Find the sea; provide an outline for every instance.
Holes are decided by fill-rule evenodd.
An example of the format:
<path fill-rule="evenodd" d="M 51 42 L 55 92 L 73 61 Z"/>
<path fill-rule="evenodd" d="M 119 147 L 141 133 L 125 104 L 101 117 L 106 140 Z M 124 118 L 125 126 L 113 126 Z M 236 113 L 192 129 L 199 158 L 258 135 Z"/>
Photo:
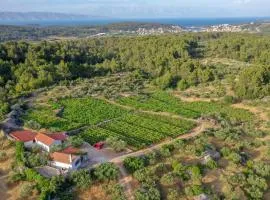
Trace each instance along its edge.
<path fill-rule="evenodd" d="M 241 18 L 134 18 L 130 19 L 120 18 L 102 18 L 84 19 L 52 20 L 0 20 L 0 25 L 10 25 L 27 26 L 31 25 L 40 26 L 88 26 L 105 25 L 115 23 L 134 22 L 149 23 L 153 23 L 168 24 L 177 25 L 185 27 L 195 27 L 208 26 L 222 24 L 232 24 L 232 25 L 248 23 L 254 23 L 264 21 L 270 21 L 270 17 L 245 17 Z"/>

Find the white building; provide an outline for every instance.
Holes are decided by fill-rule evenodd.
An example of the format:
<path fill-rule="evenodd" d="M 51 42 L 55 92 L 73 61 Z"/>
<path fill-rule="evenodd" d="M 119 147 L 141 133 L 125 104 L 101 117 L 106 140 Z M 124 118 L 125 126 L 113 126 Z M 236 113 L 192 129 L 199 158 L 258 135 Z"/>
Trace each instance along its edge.
<path fill-rule="evenodd" d="M 50 165 L 57 168 L 65 170 L 74 170 L 78 169 L 81 165 L 84 159 L 84 157 L 77 148 L 69 147 L 59 152 L 55 152 L 50 154 L 51 162 L 50 160 Z"/>
<path fill-rule="evenodd" d="M 35 144 L 35 138 L 37 134 L 31 131 L 27 130 L 17 130 L 19 131 L 14 131 L 9 134 L 10 137 L 14 140 L 19 142 L 23 142 L 25 147 L 28 148 L 30 148 L 34 146 Z"/>
<path fill-rule="evenodd" d="M 63 133 L 49 134 L 38 133 L 35 138 L 35 140 L 36 144 L 46 151 L 49 152 L 53 146 L 61 145 L 62 144 L 65 139 L 66 141 L 67 136 Z"/>

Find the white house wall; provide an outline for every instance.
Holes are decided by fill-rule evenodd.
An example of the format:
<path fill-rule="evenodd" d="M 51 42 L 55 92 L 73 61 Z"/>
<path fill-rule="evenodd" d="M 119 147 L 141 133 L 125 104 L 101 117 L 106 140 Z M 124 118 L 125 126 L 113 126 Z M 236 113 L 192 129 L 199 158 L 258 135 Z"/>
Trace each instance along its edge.
<path fill-rule="evenodd" d="M 70 164 L 63 163 L 61 162 L 51 161 L 51 165 L 55 167 L 60 168 L 68 169 L 72 168 L 72 165 Z"/>
<path fill-rule="evenodd" d="M 27 141 L 29 142 L 24 142 L 24 146 L 27 148 L 32 148 L 34 145 L 33 141 Z"/>
<path fill-rule="evenodd" d="M 48 152 L 50 152 L 50 148 L 53 146 L 61 145 L 63 143 L 61 141 L 57 140 L 55 140 L 53 144 L 49 146 L 39 141 L 37 141 L 37 144 L 42 148 Z"/>
<path fill-rule="evenodd" d="M 70 169 L 74 170 L 79 168 L 81 166 L 81 162 L 80 160 L 81 158 L 79 157 L 70 164 L 62 163 L 63 162 L 51 161 L 50 164 L 54 167 L 59 168 Z M 78 165 L 76 166 L 75 167 L 75 163 L 79 160 L 80 161 Z"/>
<path fill-rule="evenodd" d="M 40 147 L 48 152 L 50 151 L 50 147 L 43 143 L 39 141 L 37 141 L 36 144 L 40 146 Z"/>

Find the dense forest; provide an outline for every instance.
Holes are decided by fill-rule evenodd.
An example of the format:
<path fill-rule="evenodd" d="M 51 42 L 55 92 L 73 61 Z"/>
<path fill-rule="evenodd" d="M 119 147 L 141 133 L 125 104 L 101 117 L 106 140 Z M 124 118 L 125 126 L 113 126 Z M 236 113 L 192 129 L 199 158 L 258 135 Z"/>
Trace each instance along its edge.
<path fill-rule="evenodd" d="M 191 86 L 195 86 L 199 84 L 223 79 L 228 75 L 226 70 L 221 70 L 214 65 L 203 64 L 200 60 L 207 57 L 230 58 L 249 63 L 249 67 L 239 71 L 239 76 L 238 80 L 233 79 L 232 85 L 239 98 L 244 98 L 251 99 L 266 96 L 270 94 L 270 40 L 269 36 L 261 36 L 246 34 L 225 34 L 218 33 L 214 34 L 192 34 L 135 37 L 115 37 L 88 39 L 73 40 L 56 42 L 49 42 L 45 41 L 37 43 L 23 42 L 9 42 L 0 44 L 0 98 L 1 103 L 0 109 L 3 114 L 8 111 L 8 97 L 16 96 L 38 88 L 47 87 L 64 80 L 73 80 L 79 78 L 87 78 L 120 72 L 131 72 L 138 73 L 143 77 L 151 80 L 151 83 L 163 89 L 176 87 L 182 90 L 184 90 Z M 236 76 L 232 72 L 229 76 Z"/>

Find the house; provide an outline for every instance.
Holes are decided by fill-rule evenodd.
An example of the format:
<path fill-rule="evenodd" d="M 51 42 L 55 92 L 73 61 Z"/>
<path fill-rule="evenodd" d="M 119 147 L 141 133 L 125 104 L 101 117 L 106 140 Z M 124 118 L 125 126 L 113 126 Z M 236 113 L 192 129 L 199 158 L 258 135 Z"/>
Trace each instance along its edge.
<path fill-rule="evenodd" d="M 35 138 L 35 140 L 36 144 L 46 151 L 49 152 L 53 146 L 61 145 L 67 138 L 66 134 L 64 133 L 58 133 L 50 134 L 38 133 Z"/>
<path fill-rule="evenodd" d="M 31 131 L 27 130 L 17 130 L 19 131 L 14 131 L 9 134 L 9 135 L 12 139 L 16 141 L 23 142 L 25 147 L 29 148 L 35 145 L 35 139 L 37 134 Z"/>
<path fill-rule="evenodd" d="M 64 170 L 75 170 L 79 168 L 83 162 L 84 160 L 84 152 L 83 154 L 80 150 L 73 147 L 68 147 L 59 152 L 55 152 L 50 154 L 51 161 L 50 162 L 51 166 Z"/>

